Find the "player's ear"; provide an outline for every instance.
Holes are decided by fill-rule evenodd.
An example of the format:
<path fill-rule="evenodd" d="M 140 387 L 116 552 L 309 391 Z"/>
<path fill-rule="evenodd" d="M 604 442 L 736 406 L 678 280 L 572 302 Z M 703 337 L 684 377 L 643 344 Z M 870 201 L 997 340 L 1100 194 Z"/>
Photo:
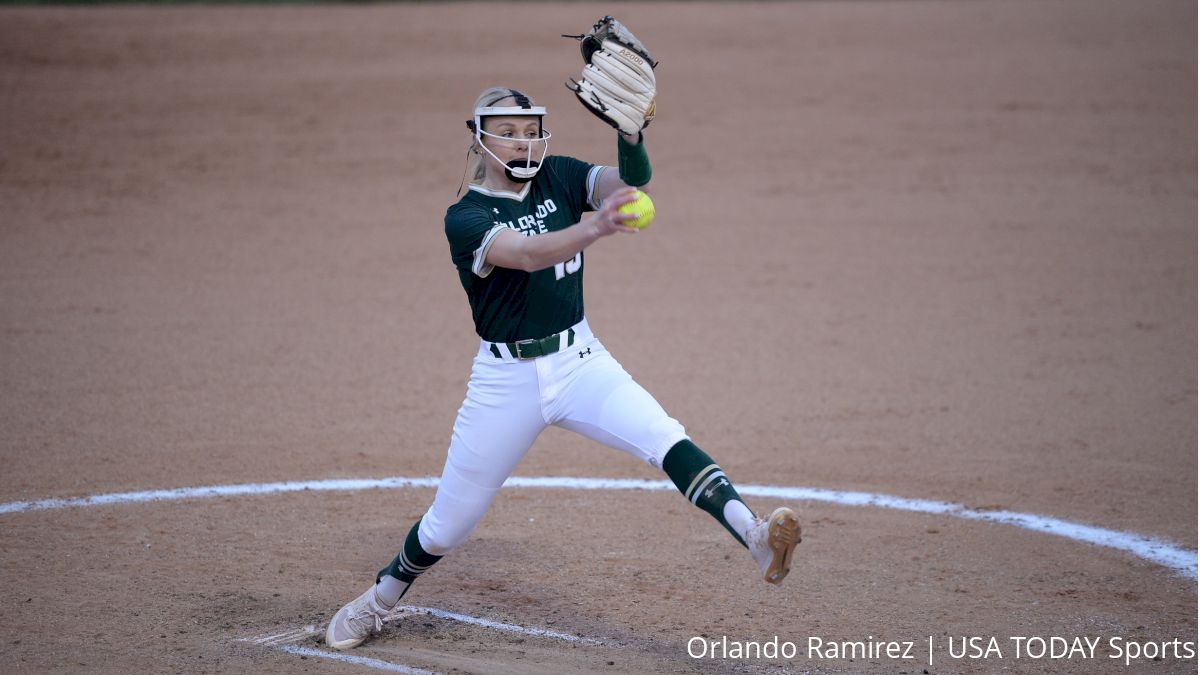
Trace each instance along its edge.
<path fill-rule="evenodd" d="M 473 120 L 466 120 L 465 124 L 473 136 L 473 139 L 469 151 L 473 154 L 480 154 L 480 152 L 477 139 L 474 139 L 474 135 L 476 130 L 475 124 Z"/>

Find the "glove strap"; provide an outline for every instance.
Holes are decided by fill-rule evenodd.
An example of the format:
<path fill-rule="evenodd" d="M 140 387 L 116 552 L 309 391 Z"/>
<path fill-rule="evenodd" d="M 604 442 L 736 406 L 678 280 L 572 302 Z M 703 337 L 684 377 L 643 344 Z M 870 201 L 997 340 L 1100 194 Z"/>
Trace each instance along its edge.
<path fill-rule="evenodd" d="M 618 163 L 619 175 L 622 181 L 629 186 L 638 187 L 644 186 L 651 181 L 652 170 L 641 132 L 638 133 L 638 144 L 630 144 L 622 135 L 618 133 Z"/>

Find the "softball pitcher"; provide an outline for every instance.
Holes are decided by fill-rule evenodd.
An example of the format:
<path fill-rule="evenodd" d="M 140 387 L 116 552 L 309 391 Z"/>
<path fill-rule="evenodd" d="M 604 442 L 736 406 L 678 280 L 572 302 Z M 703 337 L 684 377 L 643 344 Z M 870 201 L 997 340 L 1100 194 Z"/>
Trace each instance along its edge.
<path fill-rule="evenodd" d="M 801 529 L 794 511 L 780 507 L 763 521 L 752 514 L 718 464 L 688 438 L 683 427 L 611 357 L 585 318 L 583 299 L 584 249 L 604 236 L 637 232 L 617 209 L 650 183 L 651 167 L 641 131 L 654 116 L 655 64 L 636 37 L 609 16 L 580 38 L 585 61 L 582 79 L 570 85 L 584 106 L 618 130 L 616 167 L 595 166 L 571 157 L 547 155 L 551 134 L 542 125 L 547 112 L 522 91 L 495 87 L 480 93 L 468 124 L 478 165 L 466 194 L 446 211 L 445 228 L 453 261 L 469 302 L 480 343 L 463 402 L 454 425 L 445 465 L 432 505 L 411 528 L 399 553 L 363 594 L 338 611 L 327 627 L 326 644 L 340 650 L 356 647 L 376 631 L 413 582 L 470 535 L 505 481 L 546 426 L 558 425 L 636 457 L 665 472 L 688 500 L 717 519 L 753 556 L 766 582 L 777 584 L 787 575 Z"/>

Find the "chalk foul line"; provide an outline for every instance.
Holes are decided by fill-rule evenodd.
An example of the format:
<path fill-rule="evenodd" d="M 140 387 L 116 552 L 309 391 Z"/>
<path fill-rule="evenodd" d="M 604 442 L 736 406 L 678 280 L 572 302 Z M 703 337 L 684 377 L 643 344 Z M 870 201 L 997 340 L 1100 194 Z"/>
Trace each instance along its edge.
<path fill-rule="evenodd" d="M 991 511 L 972 509 L 961 504 L 932 500 L 906 498 L 884 494 L 803 487 L 760 485 L 738 485 L 738 491 L 744 495 L 831 503 L 846 506 L 873 507 L 954 517 L 1014 526 L 1122 551 L 1168 568 L 1186 578 L 1197 580 L 1197 552 L 1154 537 L 1104 528 L 1041 515 L 1009 511 Z M 84 497 L 0 503 L 0 515 L 43 510 L 122 504 L 311 491 L 352 491 L 373 489 L 424 488 L 437 487 L 438 479 L 434 477 L 389 477 L 377 479 L 341 479 L 224 485 L 101 494 Z M 526 488 L 594 490 L 675 490 L 671 481 L 562 477 L 510 477 L 505 483 L 505 487 Z"/>

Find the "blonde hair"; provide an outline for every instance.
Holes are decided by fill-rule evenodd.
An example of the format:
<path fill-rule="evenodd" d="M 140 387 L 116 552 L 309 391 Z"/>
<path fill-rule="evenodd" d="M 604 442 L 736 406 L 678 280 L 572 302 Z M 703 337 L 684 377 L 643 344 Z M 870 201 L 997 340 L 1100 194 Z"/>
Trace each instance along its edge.
<path fill-rule="evenodd" d="M 507 87 L 494 86 L 484 89 L 477 97 L 471 111 L 471 119 L 474 120 L 474 112 L 477 108 L 495 105 L 507 99 L 515 99 L 514 92 L 528 99 L 530 105 L 536 105 L 533 99 L 518 90 Z M 470 148 L 476 159 L 471 181 L 472 184 L 481 184 L 485 176 L 485 158 L 473 134 Z"/>

